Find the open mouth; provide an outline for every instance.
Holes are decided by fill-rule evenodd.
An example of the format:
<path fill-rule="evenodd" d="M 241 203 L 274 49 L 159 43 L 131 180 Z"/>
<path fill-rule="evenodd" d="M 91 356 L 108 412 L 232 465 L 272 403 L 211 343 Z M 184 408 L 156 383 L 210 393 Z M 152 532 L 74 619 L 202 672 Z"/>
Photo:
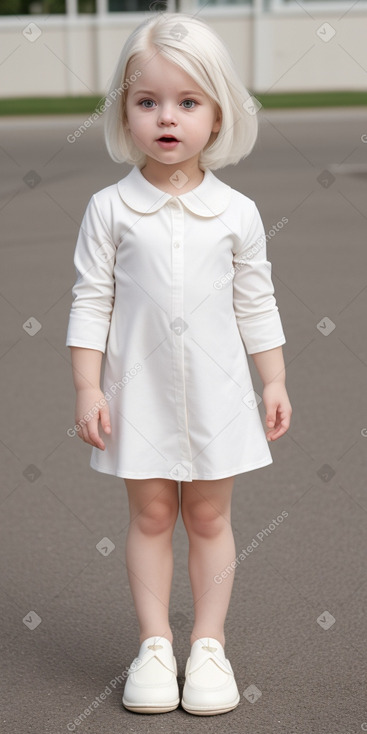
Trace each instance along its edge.
<path fill-rule="evenodd" d="M 158 140 L 164 142 L 180 142 L 173 136 L 163 136 L 158 139 Z"/>

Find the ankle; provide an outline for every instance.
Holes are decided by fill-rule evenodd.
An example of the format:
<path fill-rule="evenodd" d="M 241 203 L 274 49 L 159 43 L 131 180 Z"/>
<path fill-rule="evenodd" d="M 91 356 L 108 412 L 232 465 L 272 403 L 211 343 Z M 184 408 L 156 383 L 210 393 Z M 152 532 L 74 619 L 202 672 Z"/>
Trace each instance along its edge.
<path fill-rule="evenodd" d="M 141 645 L 143 641 L 151 637 L 156 637 L 157 639 L 158 645 L 159 643 L 159 638 L 164 638 L 168 640 L 171 644 L 172 646 L 173 641 L 173 637 L 172 633 L 166 632 L 162 634 L 155 634 L 150 631 L 146 631 L 148 632 L 144 632 L 140 633 L 139 640 L 139 644 Z"/>
<path fill-rule="evenodd" d="M 191 647 L 197 639 L 204 639 L 209 637 L 216 640 L 222 645 L 223 649 L 225 648 L 225 638 L 224 634 L 218 631 L 219 632 L 212 631 L 212 633 L 202 634 L 196 635 L 198 634 L 193 633 L 191 634 L 190 641 L 190 642 Z"/>

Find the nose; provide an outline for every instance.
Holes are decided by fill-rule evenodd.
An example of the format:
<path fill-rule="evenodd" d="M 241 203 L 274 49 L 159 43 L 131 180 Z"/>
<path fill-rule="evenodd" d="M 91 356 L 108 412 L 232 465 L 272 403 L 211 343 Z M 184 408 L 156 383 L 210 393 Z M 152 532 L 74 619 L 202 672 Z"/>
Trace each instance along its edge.
<path fill-rule="evenodd" d="M 172 125 L 170 124 L 176 125 L 177 123 L 175 109 L 174 105 L 170 103 L 166 103 L 159 108 L 158 120 L 158 124 L 162 126 Z"/>

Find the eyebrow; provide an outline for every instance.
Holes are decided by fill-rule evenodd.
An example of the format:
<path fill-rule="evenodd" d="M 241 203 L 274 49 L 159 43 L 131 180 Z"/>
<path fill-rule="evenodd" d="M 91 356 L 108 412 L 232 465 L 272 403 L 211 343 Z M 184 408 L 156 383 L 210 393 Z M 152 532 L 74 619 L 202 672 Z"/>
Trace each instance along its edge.
<path fill-rule="evenodd" d="M 203 97 L 204 93 L 200 91 L 186 90 L 179 92 L 179 96 L 184 95 L 182 96 L 190 95 L 195 96 L 199 96 Z M 144 94 L 148 94 L 153 95 L 157 93 L 153 91 L 155 90 L 139 90 L 135 92 L 133 96 Z"/>

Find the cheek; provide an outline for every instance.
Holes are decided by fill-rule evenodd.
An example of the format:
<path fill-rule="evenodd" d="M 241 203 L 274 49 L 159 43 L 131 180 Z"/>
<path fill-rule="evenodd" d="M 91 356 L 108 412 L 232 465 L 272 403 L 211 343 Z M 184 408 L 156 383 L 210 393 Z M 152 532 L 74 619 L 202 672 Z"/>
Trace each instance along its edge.
<path fill-rule="evenodd" d="M 126 103 L 122 114 L 123 124 L 128 127 L 130 127 L 132 119 L 132 117 L 131 112 L 127 103 Z"/>
<path fill-rule="evenodd" d="M 141 141 L 141 142 L 145 141 L 150 138 L 150 128 L 146 121 L 141 119 L 135 120 L 135 124 L 131 124 L 131 134 L 135 139 L 137 141 Z"/>
<path fill-rule="evenodd" d="M 129 111 L 128 118 L 128 122 L 131 129 L 137 131 L 137 132 L 141 131 L 142 132 L 148 129 L 149 125 L 148 119 L 142 114 L 140 110 L 134 111 Z"/>

